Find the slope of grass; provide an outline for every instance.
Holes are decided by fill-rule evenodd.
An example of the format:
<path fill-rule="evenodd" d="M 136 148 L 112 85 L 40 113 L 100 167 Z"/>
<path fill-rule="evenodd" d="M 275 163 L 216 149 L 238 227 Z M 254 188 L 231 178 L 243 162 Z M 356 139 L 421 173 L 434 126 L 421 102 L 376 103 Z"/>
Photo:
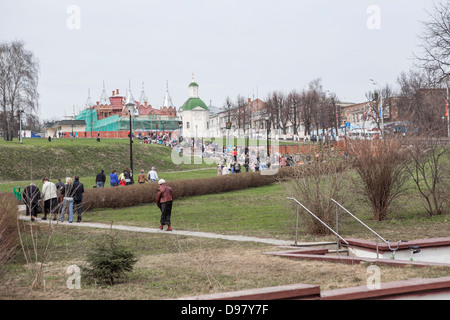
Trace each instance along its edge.
<path fill-rule="evenodd" d="M 63 178 L 67 176 L 79 175 L 81 177 L 94 177 L 102 169 L 107 173 L 116 170 L 121 173 L 126 167 L 130 167 L 130 152 L 129 139 L 102 139 L 100 143 L 93 139 L 60 139 L 50 142 L 45 139 L 24 139 L 23 145 L 16 141 L 10 142 L 0 141 L 0 181 L 7 181 L 40 180 L 47 175 L 50 179 Z M 166 146 L 139 143 L 137 139 L 133 144 L 133 165 L 135 173 L 142 169 L 148 172 L 154 165 L 160 172 L 212 167 L 207 164 L 196 164 L 188 158 L 183 164 L 177 164 L 172 161 L 171 155 L 172 149 Z"/>

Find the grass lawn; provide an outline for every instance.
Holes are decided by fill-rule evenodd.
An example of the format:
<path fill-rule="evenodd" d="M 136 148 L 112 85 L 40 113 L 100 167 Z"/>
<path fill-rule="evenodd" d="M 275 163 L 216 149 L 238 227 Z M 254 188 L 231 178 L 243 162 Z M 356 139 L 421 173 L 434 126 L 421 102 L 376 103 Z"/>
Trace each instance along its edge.
<path fill-rule="evenodd" d="M 367 281 L 367 265 L 346 265 L 334 263 L 295 260 L 265 255 L 262 253 L 279 249 L 265 244 L 181 236 L 168 232 L 152 234 L 117 231 L 117 239 L 138 256 L 139 260 L 127 279 L 113 286 L 88 283 L 83 280 L 81 290 L 69 290 L 66 285 L 68 277 L 66 273 L 67 267 L 74 264 L 81 266 L 85 263 L 86 253 L 100 241 L 109 230 L 77 228 L 59 224 L 53 231 L 48 252 L 44 260 L 43 275 L 45 286 L 38 290 L 30 290 L 33 263 L 25 263 L 23 253 L 19 252 L 10 263 L 0 269 L 0 299 L 112 299 L 168 299 L 203 294 L 298 283 L 319 285 L 324 290 L 366 285 Z M 295 240 L 296 208 L 285 199 L 290 195 L 281 183 L 262 187 L 217 194 L 178 199 L 173 205 L 172 222 L 174 230 L 187 230 Z M 445 214 L 429 218 L 421 205 L 422 198 L 411 191 L 392 206 L 386 221 L 374 221 L 370 208 L 355 197 L 351 211 L 384 238 L 394 241 L 401 239 L 409 240 L 440 237 L 448 237 L 449 215 Z M 83 222 L 110 223 L 155 228 L 159 226 L 160 210 L 153 204 L 113 210 L 96 210 L 85 212 Z M 397 281 L 412 278 L 430 278 L 450 276 L 450 269 L 444 267 L 402 268 L 381 266 L 381 282 Z M 375 240 L 375 236 L 353 219 L 340 211 L 339 232 L 343 237 Z M 171 168 L 171 173 L 159 169 L 160 177 L 167 180 L 209 177 L 217 175 L 215 169 L 186 171 L 189 167 Z M 335 237 L 309 235 L 305 229 L 302 215 L 299 225 L 299 241 L 334 241 Z M 39 241 L 44 241 L 49 234 L 48 225 L 38 224 L 33 227 Z M 94 174 L 84 174 L 80 180 L 87 186 L 93 185 Z M 0 184 L 0 188 L 11 189 L 19 182 Z M 24 232 L 24 245 L 30 244 L 29 233 Z M 24 230 L 29 232 L 31 224 L 25 223 Z M 42 257 L 42 243 L 37 251 Z M 115 143 L 103 140 L 115 148 Z M 195 169 L 205 169 L 204 165 Z"/>
<path fill-rule="evenodd" d="M 108 174 L 115 170 L 122 172 L 125 168 L 130 167 L 130 154 L 129 139 L 102 139 L 100 144 L 93 139 L 66 139 L 58 139 L 49 143 L 46 139 L 25 139 L 23 144 L 19 144 L 18 141 L 8 142 L 0 140 L 0 183 L 20 181 L 40 181 L 45 175 L 54 181 L 58 178 L 63 179 L 67 176 L 94 177 L 102 169 Z M 159 172 L 188 170 L 215 167 L 217 164 L 208 164 L 204 162 L 197 163 L 192 159 L 185 157 L 183 163 L 177 164 L 172 160 L 172 149 L 165 146 L 153 144 L 145 144 L 134 141 L 133 146 L 133 161 L 134 173 L 138 175 L 140 168 L 147 172 L 154 166 Z"/>
<path fill-rule="evenodd" d="M 13 261 L 0 271 L 0 299 L 168 299 L 195 295 L 298 283 L 318 285 L 325 290 L 365 285 L 367 280 L 367 265 L 345 265 L 336 263 L 294 260 L 266 255 L 262 253 L 280 249 L 269 245 L 254 243 L 181 236 L 166 232 L 151 234 L 117 231 L 117 239 L 140 258 L 127 279 L 113 286 L 94 284 L 82 280 L 81 290 L 69 290 L 66 286 L 67 277 L 66 268 L 73 264 L 81 266 L 85 264 L 86 253 L 110 231 L 58 225 L 55 229 L 43 269 L 46 288 L 30 290 L 31 279 L 30 264 L 26 264 L 20 251 Z M 286 193 L 282 185 L 275 184 L 262 187 L 219 194 L 180 199 L 175 202 L 172 219 L 174 228 L 180 230 L 202 231 L 274 238 L 290 240 L 295 240 L 295 209 L 285 202 Z M 448 236 L 448 214 L 430 219 L 419 209 L 402 210 L 390 214 L 388 221 L 374 222 L 369 209 L 361 204 L 354 213 L 383 237 L 391 239 L 417 239 Z M 145 205 L 125 209 L 88 211 L 84 216 L 84 221 L 120 224 L 156 228 L 159 224 L 160 213 L 156 205 Z M 381 266 L 381 282 L 397 281 L 412 278 L 436 278 L 450 275 L 450 269 L 445 267 L 401 268 Z M 340 221 L 340 234 L 344 236 L 375 240 L 373 235 L 352 219 L 345 216 Z M 300 221 L 299 241 L 329 241 L 335 238 L 307 235 Z M 39 239 L 44 242 L 49 228 L 39 223 L 37 233 Z M 404 200 L 411 204 L 413 199 L 409 198 Z M 399 202 L 398 208 L 404 207 L 404 203 Z"/>

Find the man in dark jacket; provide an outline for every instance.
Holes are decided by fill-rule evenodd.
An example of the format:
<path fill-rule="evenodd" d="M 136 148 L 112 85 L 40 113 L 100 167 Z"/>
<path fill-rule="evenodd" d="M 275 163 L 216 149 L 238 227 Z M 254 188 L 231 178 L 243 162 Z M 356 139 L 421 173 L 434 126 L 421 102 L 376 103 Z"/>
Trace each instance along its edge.
<path fill-rule="evenodd" d="M 156 202 L 161 211 L 161 217 L 160 222 L 161 224 L 159 228 L 162 230 L 164 225 L 168 225 L 166 231 L 172 231 L 171 224 L 171 215 L 173 199 L 173 193 L 171 188 L 167 186 L 164 179 L 160 179 L 158 183 L 159 183 L 160 187 L 157 191 Z"/>
<path fill-rule="evenodd" d="M 99 188 L 103 188 L 106 180 L 106 177 L 104 173 L 104 170 L 101 170 L 101 172 L 97 174 L 96 179 L 96 187 Z"/>
<path fill-rule="evenodd" d="M 23 199 L 24 203 L 26 206 L 26 216 L 31 215 L 31 221 L 34 221 L 37 216 L 38 211 L 40 211 L 38 207 L 40 206 L 40 191 L 38 187 L 33 183 L 32 182 L 29 186 L 25 187 L 23 194 Z"/>
<path fill-rule="evenodd" d="M 78 216 L 77 217 L 77 222 L 81 222 L 82 212 L 82 195 L 84 192 L 84 188 L 83 184 L 79 182 L 79 176 L 75 175 L 77 176 L 74 176 L 74 184 L 73 182 L 74 195 L 73 200 L 74 198 L 74 211 L 76 211 Z"/>

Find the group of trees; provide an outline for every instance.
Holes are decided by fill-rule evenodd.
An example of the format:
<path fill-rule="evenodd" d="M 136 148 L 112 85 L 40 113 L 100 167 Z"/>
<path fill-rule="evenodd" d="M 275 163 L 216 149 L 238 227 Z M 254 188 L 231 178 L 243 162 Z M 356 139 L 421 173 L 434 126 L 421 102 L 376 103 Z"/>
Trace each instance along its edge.
<path fill-rule="evenodd" d="M 38 89 L 39 63 L 33 52 L 26 50 L 23 42 L 19 41 L 0 43 L 0 127 L 5 140 L 10 141 L 13 137 L 17 137 L 17 133 L 19 129 L 19 118 L 25 114 L 25 122 L 35 123 L 37 119 L 36 114 L 38 110 L 38 97 L 39 99 Z"/>
<path fill-rule="evenodd" d="M 322 86 L 321 79 L 315 79 L 309 83 L 307 88 L 300 91 L 294 89 L 287 94 L 277 91 L 268 94 L 266 101 L 266 114 L 268 117 L 272 128 L 279 128 L 285 135 L 290 124 L 293 128 L 293 134 L 298 135 L 302 129 L 305 135 L 316 129 L 317 135 L 321 129 L 336 128 L 336 134 L 337 132 L 340 119 L 340 114 L 336 94 L 324 90 Z"/>
<path fill-rule="evenodd" d="M 257 118 L 262 119 L 268 118 L 270 128 L 275 129 L 279 129 L 285 134 L 291 125 L 293 128 L 293 134 L 296 135 L 302 131 L 306 134 L 314 130 L 329 128 L 336 128 L 336 133 L 340 119 L 340 114 L 338 104 L 338 100 L 336 94 L 324 90 L 321 83 L 321 78 L 310 81 L 308 88 L 299 91 L 294 89 L 288 93 L 277 91 L 270 92 L 267 96 L 264 102 L 265 106 L 256 111 L 243 96 L 238 95 L 234 102 L 227 96 L 224 109 L 228 114 L 228 118 L 239 130 L 243 129 L 244 135 L 248 127 L 249 128 L 255 112 L 259 113 Z"/>
<path fill-rule="evenodd" d="M 364 121 L 372 121 L 381 129 L 381 116 L 388 121 L 402 120 L 410 124 L 411 131 L 422 135 L 447 136 L 447 126 L 445 116 L 445 101 L 448 97 L 448 91 L 450 67 L 450 0 L 443 0 L 435 5 L 433 12 L 429 13 L 430 19 L 424 23 L 420 52 L 416 53 L 416 64 L 411 70 L 399 74 L 395 84 L 386 84 L 377 90 L 366 92 L 367 104 L 362 117 Z M 279 129 L 286 135 L 288 127 L 292 127 L 294 136 L 302 131 L 306 134 L 316 131 L 317 136 L 322 129 L 332 129 L 337 134 L 339 124 L 343 124 L 343 116 L 342 107 L 336 94 L 324 89 L 320 78 L 310 81 L 306 88 L 299 90 L 295 89 L 289 92 L 275 91 L 268 93 L 265 99 L 265 108 L 259 116 L 264 118 L 268 116 L 270 128 Z M 246 130 L 249 126 L 252 116 L 252 109 L 247 107 L 247 101 L 242 96 L 238 96 L 235 103 L 228 97 L 225 103 L 225 107 L 229 112 L 229 119 L 240 129 Z"/>

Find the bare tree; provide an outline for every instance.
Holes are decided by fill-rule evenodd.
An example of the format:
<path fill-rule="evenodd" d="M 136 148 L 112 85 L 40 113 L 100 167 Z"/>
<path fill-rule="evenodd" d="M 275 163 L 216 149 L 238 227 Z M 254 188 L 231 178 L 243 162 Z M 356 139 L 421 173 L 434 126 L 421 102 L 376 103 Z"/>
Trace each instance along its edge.
<path fill-rule="evenodd" d="M 408 120 L 411 124 L 411 132 L 415 131 L 420 135 L 434 135 L 443 134 L 444 127 L 442 122 L 442 118 L 444 107 L 444 103 L 446 96 L 446 90 L 434 84 L 430 75 L 426 72 L 412 70 L 407 73 L 401 73 L 397 80 L 400 88 L 399 91 L 398 100 L 396 101 L 399 117 L 404 120 Z"/>
<path fill-rule="evenodd" d="M 285 189 L 287 194 L 295 198 L 329 226 L 335 225 L 336 215 L 336 204 L 330 199 L 334 199 L 340 203 L 344 203 L 347 200 L 350 193 L 350 187 L 346 182 L 350 178 L 347 170 L 349 163 L 344 161 L 338 161 L 335 155 L 330 148 L 321 148 L 318 159 L 307 166 L 294 167 L 292 174 L 293 179 L 283 183 Z M 319 235 L 327 235 L 331 233 L 329 229 L 302 209 L 300 212 L 303 216 L 302 220 L 306 224 L 308 233 Z"/>
<path fill-rule="evenodd" d="M 334 127 L 335 129 L 335 135 L 337 139 L 338 135 L 339 124 L 340 112 L 338 104 L 338 99 L 335 93 L 330 93 L 327 98 L 329 104 L 329 108 L 330 112 L 328 114 L 329 120 L 328 118 L 329 128 Z"/>
<path fill-rule="evenodd" d="M 348 148 L 352 161 L 353 166 L 358 173 L 362 184 L 360 189 L 370 205 L 372 206 L 375 220 L 381 221 L 385 219 L 392 201 L 404 193 L 404 186 L 407 180 L 408 176 L 405 164 L 408 154 L 401 146 L 400 142 L 396 139 L 370 140 L 355 140 L 348 142 Z"/>
<path fill-rule="evenodd" d="M 450 74 L 450 0 L 442 0 L 433 4 L 433 12 L 428 12 L 430 19 L 429 21 L 423 22 L 424 26 L 424 30 L 420 38 L 422 42 L 421 46 L 422 52 L 416 55 L 419 61 L 420 66 L 434 74 L 436 83 L 442 83 L 445 79 L 447 82 Z"/>
<path fill-rule="evenodd" d="M 408 172 L 414 181 L 419 192 L 425 201 L 425 208 L 429 216 L 438 215 L 442 214 L 444 209 L 444 204 L 450 195 L 449 191 L 450 183 L 450 165 L 445 158 L 449 153 L 450 148 L 447 146 L 442 146 L 434 144 L 432 139 L 420 139 L 414 138 L 409 141 L 409 151 L 412 161 L 407 167 Z"/>
<path fill-rule="evenodd" d="M 377 126 L 378 130 L 381 130 L 382 120 L 392 121 L 392 116 L 393 100 L 394 92 L 392 88 L 389 84 L 387 84 L 378 91 L 370 91 L 366 93 L 366 97 L 369 101 L 368 108 L 363 116 L 364 120 L 370 121 L 371 119 Z"/>
<path fill-rule="evenodd" d="M 274 91 L 268 97 L 266 103 L 274 129 L 280 128 L 286 135 L 289 119 L 289 107 L 286 95 L 282 92 Z"/>
<path fill-rule="evenodd" d="M 309 135 L 313 128 L 313 124 L 315 126 L 318 134 L 318 125 L 320 121 L 319 116 L 320 106 L 321 100 L 323 97 L 323 91 L 321 83 L 321 79 L 315 79 L 309 83 L 307 90 L 302 92 L 302 108 L 301 113 L 302 117 L 302 121 L 305 127 L 305 134 Z"/>
<path fill-rule="evenodd" d="M 301 96 L 296 90 L 292 90 L 288 95 L 287 97 L 288 113 L 288 118 L 291 123 L 293 127 L 293 133 L 294 135 L 298 135 L 298 131 L 301 121 L 301 105 L 302 101 Z"/>
<path fill-rule="evenodd" d="M 17 116 L 19 109 L 29 113 L 36 112 L 38 108 L 38 93 L 37 88 L 38 84 L 39 62 L 32 52 L 25 49 L 24 43 L 20 41 L 16 41 L 9 43 L 0 43 L 0 101 L 1 125 L 5 140 L 11 140 L 17 128 L 18 121 Z"/>

